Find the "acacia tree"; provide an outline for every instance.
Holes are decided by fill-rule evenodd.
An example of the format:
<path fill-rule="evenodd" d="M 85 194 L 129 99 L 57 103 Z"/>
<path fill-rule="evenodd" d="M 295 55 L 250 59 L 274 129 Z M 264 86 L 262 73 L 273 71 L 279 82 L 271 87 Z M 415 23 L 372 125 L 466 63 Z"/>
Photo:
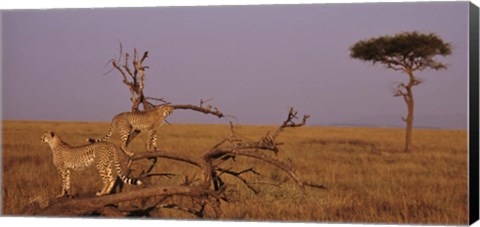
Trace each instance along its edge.
<path fill-rule="evenodd" d="M 445 42 L 434 33 L 424 34 L 417 32 L 405 32 L 390 36 L 383 36 L 360 41 L 354 44 L 350 49 L 352 58 L 373 62 L 373 64 L 379 63 L 384 65 L 389 69 L 402 72 L 407 74 L 409 79 L 407 83 L 400 83 L 394 89 L 394 97 L 403 97 L 407 106 L 408 112 L 407 117 L 401 117 L 406 123 L 405 153 L 412 150 L 411 140 L 414 116 L 414 104 L 413 87 L 422 83 L 422 80 L 414 75 L 414 71 L 422 71 L 429 68 L 434 70 L 447 69 L 446 65 L 434 59 L 436 55 L 446 56 L 451 54 L 451 45 Z"/>

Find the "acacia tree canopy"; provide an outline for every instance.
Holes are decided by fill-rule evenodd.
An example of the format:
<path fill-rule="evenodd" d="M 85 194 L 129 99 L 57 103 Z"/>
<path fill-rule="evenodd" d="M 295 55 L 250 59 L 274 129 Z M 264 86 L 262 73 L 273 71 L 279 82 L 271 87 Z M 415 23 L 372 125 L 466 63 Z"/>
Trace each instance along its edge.
<path fill-rule="evenodd" d="M 350 54 L 351 57 L 365 61 L 371 61 L 374 63 L 381 63 L 394 70 L 410 71 L 423 70 L 427 68 L 431 68 L 436 70 L 441 69 L 446 69 L 446 65 L 434 59 L 435 55 L 446 56 L 451 54 L 451 44 L 445 42 L 434 33 L 425 34 L 417 32 L 405 32 L 390 36 L 383 36 L 360 41 L 354 44 L 350 49 L 351 53 Z"/>

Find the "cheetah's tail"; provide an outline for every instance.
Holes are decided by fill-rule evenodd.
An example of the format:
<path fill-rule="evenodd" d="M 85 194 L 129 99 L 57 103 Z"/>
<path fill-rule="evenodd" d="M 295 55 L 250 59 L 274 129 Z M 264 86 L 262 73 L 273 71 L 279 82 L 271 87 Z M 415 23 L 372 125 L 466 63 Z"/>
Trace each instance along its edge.
<path fill-rule="evenodd" d="M 113 130 L 113 123 L 112 123 L 109 129 L 105 135 L 101 138 L 95 139 L 97 138 L 89 138 L 85 140 L 90 143 L 95 143 L 99 142 L 108 141 L 108 139 L 112 136 Z"/>
<path fill-rule="evenodd" d="M 117 150 L 115 150 L 114 155 L 114 161 L 117 174 L 124 183 L 132 185 L 141 185 L 142 183 L 140 180 L 126 177 L 123 173 L 121 169 L 120 163 L 118 159 Z"/>

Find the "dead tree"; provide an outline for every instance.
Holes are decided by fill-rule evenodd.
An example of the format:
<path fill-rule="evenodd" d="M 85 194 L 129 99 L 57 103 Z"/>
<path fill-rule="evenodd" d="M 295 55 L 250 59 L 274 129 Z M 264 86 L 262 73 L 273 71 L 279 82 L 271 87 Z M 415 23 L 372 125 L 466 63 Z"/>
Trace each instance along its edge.
<path fill-rule="evenodd" d="M 127 192 L 121 190 L 115 194 L 99 197 L 81 197 L 67 200 L 63 199 L 54 199 L 46 202 L 46 206 L 32 206 L 23 213 L 31 215 L 58 215 L 62 216 L 83 215 L 97 215 L 121 217 L 126 216 L 151 216 L 152 212 L 164 209 L 174 209 L 188 213 L 200 218 L 210 217 L 217 218 L 222 216 L 220 203 L 228 202 L 234 199 L 225 182 L 226 177 L 230 177 L 239 181 L 251 191 L 256 194 L 260 191 L 255 185 L 260 183 L 280 187 L 290 179 L 304 192 L 306 187 L 326 189 L 325 185 L 302 180 L 297 174 L 295 168 L 291 162 L 286 162 L 278 158 L 279 148 L 282 144 L 277 140 L 282 131 L 288 128 L 294 128 L 304 126 L 309 116 L 305 114 L 299 122 L 295 122 L 299 114 L 291 107 L 287 116 L 279 127 L 272 133 L 268 132 L 257 140 L 251 141 L 246 139 L 235 131 L 234 125 L 230 122 L 230 135 L 217 143 L 200 156 L 196 156 L 168 151 L 158 150 L 151 152 L 139 152 L 130 158 L 131 162 L 154 159 L 153 163 L 133 177 L 142 180 L 144 184 Z M 213 115 L 221 118 L 228 117 L 217 108 L 210 105 L 204 106 L 209 100 L 200 100 L 200 105 L 182 104 L 171 104 L 163 99 L 145 97 L 143 93 L 145 74 L 145 70 L 149 66 L 142 66 L 149 53 L 144 53 L 141 58 L 137 58 L 137 52 L 134 48 L 132 70 L 128 63 L 129 57 L 128 53 L 124 56 L 125 61 L 123 65 L 119 64 L 121 58 L 111 60 L 112 65 L 122 76 L 131 93 L 132 111 L 138 111 L 141 103 L 145 111 L 155 106 L 148 100 L 155 100 L 172 106 L 176 109 L 185 109 Z M 195 170 L 190 177 L 184 176 L 183 184 L 170 186 L 156 185 L 147 179 L 158 176 L 172 177 L 172 174 L 164 173 L 152 173 L 158 158 L 171 162 L 180 162 L 192 166 Z M 285 173 L 289 177 L 278 182 L 266 181 L 253 181 L 249 174 L 263 176 L 255 168 L 253 164 L 248 168 L 239 170 L 235 168 L 236 162 L 228 162 L 232 160 L 241 159 L 248 162 L 243 157 L 255 159 Z M 120 56 L 122 56 L 122 48 L 120 48 Z M 127 80 L 128 76 L 133 80 Z M 126 172 L 131 174 L 130 170 Z"/>

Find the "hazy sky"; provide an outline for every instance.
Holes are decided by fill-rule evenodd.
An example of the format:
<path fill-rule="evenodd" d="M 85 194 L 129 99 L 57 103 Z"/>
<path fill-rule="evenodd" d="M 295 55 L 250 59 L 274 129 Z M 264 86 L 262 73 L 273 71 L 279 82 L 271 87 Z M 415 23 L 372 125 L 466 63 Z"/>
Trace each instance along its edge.
<path fill-rule="evenodd" d="M 115 114 L 130 110 L 129 91 L 116 71 L 104 76 L 111 68 L 105 64 L 118 55 L 119 42 L 123 43 L 124 51 L 131 51 L 135 47 L 140 51 L 149 50 L 147 78 L 145 92 L 146 96 L 163 97 L 176 104 L 190 103 L 197 104 L 200 99 L 214 98 L 209 104 L 219 107 L 224 113 L 235 115 L 241 124 L 278 124 L 283 120 L 290 106 L 311 115 L 310 124 L 329 124 L 376 118 L 394 117 L 389 124 L 403 124 L 400 117 L 406 114 L 406 106 L 401 98 L 393 96 L 390 88 L 395 81 L 407 81 L 406 75 L 386 69 L 382 66 L 349 58 L 349 47 L 359 40 L 406 31 L 434 32 L 453 46 L 453 55 L 440 59 L 449 65 L 449 70 L 417 72 L 418 76 L 426 81 L 414 90 L 416 104 L 415 115 L 424 117 L 463 116 L 467 115 L 468 77 L 468 2 L 428 3 L 317 4 L 300 5 L 169 7 L 117 9 L 16 10 L 2 12 L 2 77 L 3 119 L 90 121 L 110 121 Z M 210 123 L 224 123 L 224 121 L 195 112 L 179 110 L 169 120 L 173 123 L 201 122 Z"/>

